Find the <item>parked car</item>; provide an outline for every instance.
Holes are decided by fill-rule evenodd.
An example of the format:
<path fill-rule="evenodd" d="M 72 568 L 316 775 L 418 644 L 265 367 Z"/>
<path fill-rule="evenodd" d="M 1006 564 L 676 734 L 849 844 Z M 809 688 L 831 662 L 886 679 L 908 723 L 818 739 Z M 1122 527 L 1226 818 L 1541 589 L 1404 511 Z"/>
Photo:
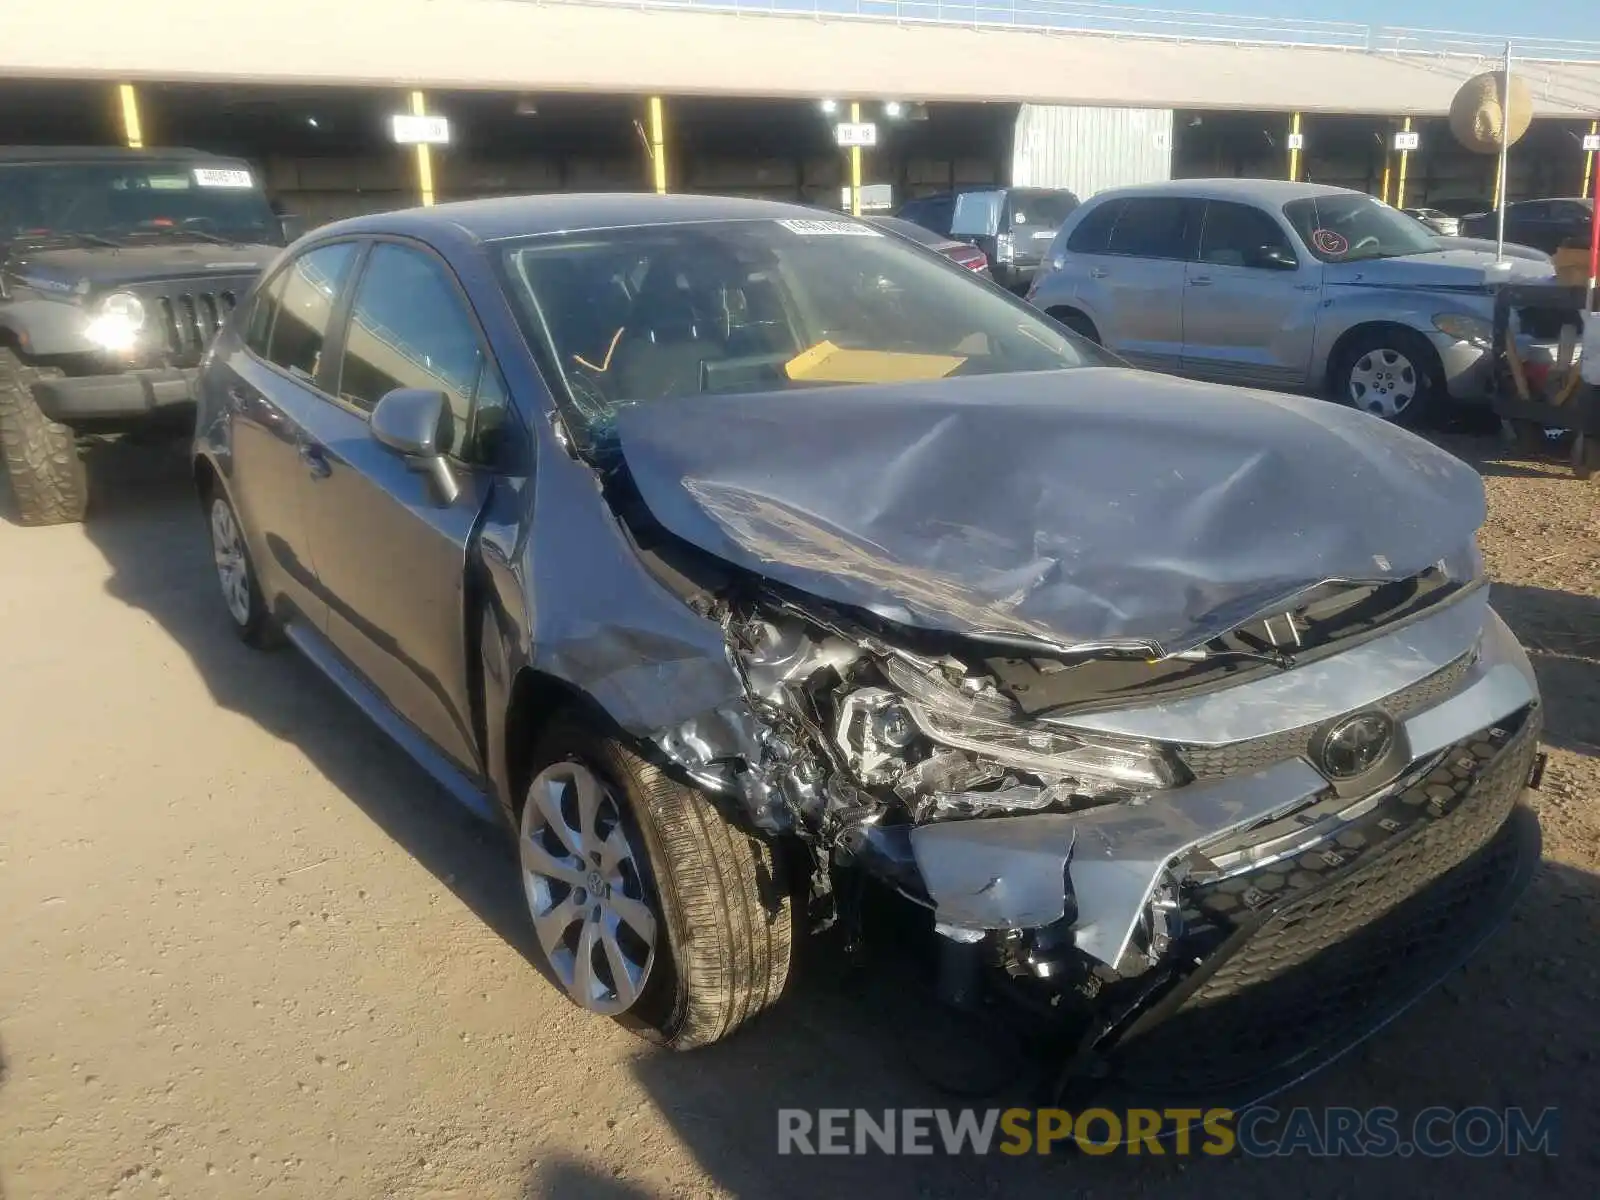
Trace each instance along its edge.
<path fill-rule="evenodd" d="M 1460 232 L 1460 218 L 1448 214 L 1436 208 L 1420 207 L 1418 208 L 1408 208 L 1401 211 L 1420 221 L 1436 234 L 1447 236 L 1457 236 Z"/>
<path fill-rule="evenodd" d="M 1522 259 L 1498 266 L 1493 254 L 1441 249 L 1420 223 L 1365 194 L 1321 185 L 1267 180 L 1225 179 L 1179 181 L 1099 193 L 1068 218 L 1030 295 L 1032 302 L 1072 329 L 1142 366 L 1217 381 L 1325 393 L 1385 419 L 1419 423 L 1445 402 L 1486 403 L 1494 286 L 1503 281 L 1546 279 L 1552 268 Z"/>
<path fill-rule="evenodd" d="M 914 223 L 897 217 L 872 216 L 865 218 L 869 224 L 919 243 L 949 258 L 956 263 L 988 278 L 992 278 L 985 253 L 972 244 L 941 235 Z"/>
<path fill-rule="evenodd" d="M 1439 234 L 1433 228 L 1405 211 L 1404 215 L 1410 217 L 1432 240 L 1439 248 L 1449 250 L 1468 250 L 1498 255 L 1501 249 L 1496 240 Z M 1533 247 L 1524 246 L 1507 241 L 1503 248 L 1505 256 L 1509 258 L 1521 258 L 1554 268 L 1552 256 Z"/>
<path fill-rule="evenodd" d="M 1024 305 L 867 224 L 768 202 L 692 196 L 548 195 L 381 214 L 326 226 L 295 244 L 229 323 L 204 366 L 193 463 L 228 619 L 252 646 L 287 637 L 455 798 L 513 833 L 537 946 L 572 1001 L 677 1049 L 719 1040 L 780 999 L 797 930 L 856 915 L 866 878 L 908 898 L 940 952 L 940 995 L 954 1004 L 989 990 L 1050 1014 L 1092 1079 L 1181 1074 L 1194 1095 L 1275 1087 L 1319 1065 L 1382 1023 L 1466 955 L 1509 908 L 1539 857 L 1537 823 L 1517 802 L 1535 759 L 1542 710 L 1529 660 L 1490 606 L 1475 539 L 1486 505 L 1475 471 L 1410 434 L 1335 406 L 1137 372 Z"/>
<path fill-rule="evenodd" d="M 994 280 L 1019 295 L 1027 289 L 1062 221 L 1080 204 L 1077 196 L 1068 190 L 1015 187 L 976 187 L 913 199 L 902 205 L 895 215 L 938 234 L 970 242 L 986 254 Z"/>
<path fill-rule="evenodd" d="M 1589 245 L 1594 208 L 1592 198 L 1556 198 L 1519 201 L 1506 206 L 1505 238 L 1533 247 L 1552 255 L 1566 244 Z M 1498 236 L 1498 211 L 1491 211 L 1463 218 L 1460 232 L 1464 235 L 1491 240 Z"/>
<path fill-rule="evenodd" d="M 87 507 L 88 485 L 76 442 L 80 433 L 167 429 L 185 432 L 192 426 L 195 367 L 219 324 L 284 241 L 283 221 L 273 213 L 248 163 L 192 150 L 61 147 L 0 147 L 0 445 L 20 521 L 29 525 L 81 521 Z"/>
<path fill-rule="evenodd" d="M 1428 206 L 1453 217 L 1460 218 L 1485 212 L 1495 208 L 1494 200 L 1486 197 L 1452 197 L 1441 199 L 1431 199 Z"/>

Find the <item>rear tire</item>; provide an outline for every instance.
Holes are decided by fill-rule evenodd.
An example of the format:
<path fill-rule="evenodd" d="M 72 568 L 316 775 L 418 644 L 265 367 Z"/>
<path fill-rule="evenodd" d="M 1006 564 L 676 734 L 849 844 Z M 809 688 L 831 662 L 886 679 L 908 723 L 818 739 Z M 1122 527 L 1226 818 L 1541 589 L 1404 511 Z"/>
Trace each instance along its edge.
<path fill-rule="evenodd" d="M 234 508 L 219 484 L 207 488 L 206 509 L 218 579 L 225 608 L 241 641 L 255 649 L 265 650 L 275 648 L 281 641 L 280 631 L 265 601 L 243 531 Z"/>
<path fill-rule="evenodd" d="M 43 526 L 82 522 L 89 502 L 87 478 L 73 430 L 46 417 L 32 394 L 33 383 L 63 376 L 57 369 L 25 366 L 10 348 L 0 348 L 0 450 L 22 525 Z"/>
<path fill-rule="evenodd" d="M 677 782 L 615 739 L 599 736 L 570 719 L 558 719 L 540 739 L 533 757 L 532 780 L 519 813 L 518 845 L 525 893 L 542 952 L 569 999 L 589 1010 L 612 1018 L 647 1040 L 681 1051 L 719 1042 L 779 1000 L 788 977 L 792 951 L 793 909 L 773 847 L 733 827 L 701 793 Z M 649 932 L 626 938 L 628 982 L 619 987 L 615 966 L 620 924 L 645 924 L 639 906 L 650 913 Z M 587 829 L 577 801 L 591 782 L 599 785 Z M 592 964 L 578 975 L 584 952 Z M 608 926 L 613 944 L 598 940 Z"/>

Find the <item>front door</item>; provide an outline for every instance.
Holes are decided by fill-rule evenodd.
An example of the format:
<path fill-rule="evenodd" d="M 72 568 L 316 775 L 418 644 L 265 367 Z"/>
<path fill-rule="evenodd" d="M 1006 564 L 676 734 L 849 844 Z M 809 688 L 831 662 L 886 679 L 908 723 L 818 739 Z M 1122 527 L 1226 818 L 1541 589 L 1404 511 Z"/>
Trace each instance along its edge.
<path fill-rule="evenodd" d="M 360 274 L 328 388 L 335 398 L 322 405 L 308 428 L 320 461 L 321 476 L 312 488 L 307 520 L 319 580 L 328 607 L 327 634 L 332 644 L 400 716 L 470 775 L 483 772 L 467 689 L 466 628 L 467 547 L 493 483 L 492 473 L 475 464 L 473 422 L 485 407 L 504 407 L 505 391 L 457 279 L 441 259 L 420 244 L 385 241 L 374 244 Z M 447 503 L 430 478 L 371 437 L 367 418 L 381 397 L 395 388 L 421 388 L 444 392 L 451 408 L 450 457 L 460 494 Z"/>
<path fill-rule="evenodd" d="M 1207 201 L 1196 260 L 1187 264 L 1183 294 L 1183 373 L 1212 380 L 1268 387 L 1302 387 L 1308 380 L 1318 313 L 1321 307 L 1322 265 L 1306 254 L 1296 252 L 1286 230 L 1264 210 L 1244 203 Z"/>

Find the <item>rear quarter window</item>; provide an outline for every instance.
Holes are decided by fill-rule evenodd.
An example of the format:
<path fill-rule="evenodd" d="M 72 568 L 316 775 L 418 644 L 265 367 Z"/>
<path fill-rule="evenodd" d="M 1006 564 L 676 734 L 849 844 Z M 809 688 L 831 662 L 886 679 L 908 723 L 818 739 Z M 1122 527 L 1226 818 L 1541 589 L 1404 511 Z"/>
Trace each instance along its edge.
<path fill-rule="evenodd" d="M 1093 207 L 1082 217 L 1069 236 L 1066 247 L 1069 252 L 1091 254 L 1106 253 L 1111 233 L 1115 226 L 1124 202 L 1120 200 L 1110 200 Z"/>

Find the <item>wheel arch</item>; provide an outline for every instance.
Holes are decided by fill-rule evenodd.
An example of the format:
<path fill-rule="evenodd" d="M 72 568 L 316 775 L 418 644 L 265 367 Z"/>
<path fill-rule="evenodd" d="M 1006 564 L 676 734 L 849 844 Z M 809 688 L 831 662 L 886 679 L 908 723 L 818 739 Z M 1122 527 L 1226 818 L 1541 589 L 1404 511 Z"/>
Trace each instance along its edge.
<path fill-rule="evenodd" d="M 1096 345 L 1103 345 L 1103 340 L 1094 319 L 1082 308 L 1074 304 L 1058 303 L 1045 309 L 1045 314 L 1083 336 L 1088 336 Z M 1079 328 L 1078 322 L 1085 328 Z"/>
<path fill-rule="evenodd" d="M 1354 324 L 1341 333 L 1330 349 L 1325 367 L 1323 385 L 1326 392 L 1333 394 L 1337 392 L 1338 377 L 1353 346 L 1368 335 L 1397 333 L 1425 348 L 1426 360 L 1424 364 L 1436 386 L 1443 386 L 1444 370 L 1442 359 L 1436 347 L 1424 332 L 1407 323 L 1390 319 L 1371 319 Z M 1343 396 L 1335 396 L 1342 401 Z"/>
<path fill-rule="evenodd" d="M 614 737 L 638 749 L 639 740 L 625 732 L 600 704 L 571 682 L 527 664 L 518 670 L 511 683 L 502 723 L 504 769 L 509 802 L 514 816 L 532 779 L 534 752 L 541 735 L 554 721 L 564 718 L 575 719 L 602 736 Z"/>

